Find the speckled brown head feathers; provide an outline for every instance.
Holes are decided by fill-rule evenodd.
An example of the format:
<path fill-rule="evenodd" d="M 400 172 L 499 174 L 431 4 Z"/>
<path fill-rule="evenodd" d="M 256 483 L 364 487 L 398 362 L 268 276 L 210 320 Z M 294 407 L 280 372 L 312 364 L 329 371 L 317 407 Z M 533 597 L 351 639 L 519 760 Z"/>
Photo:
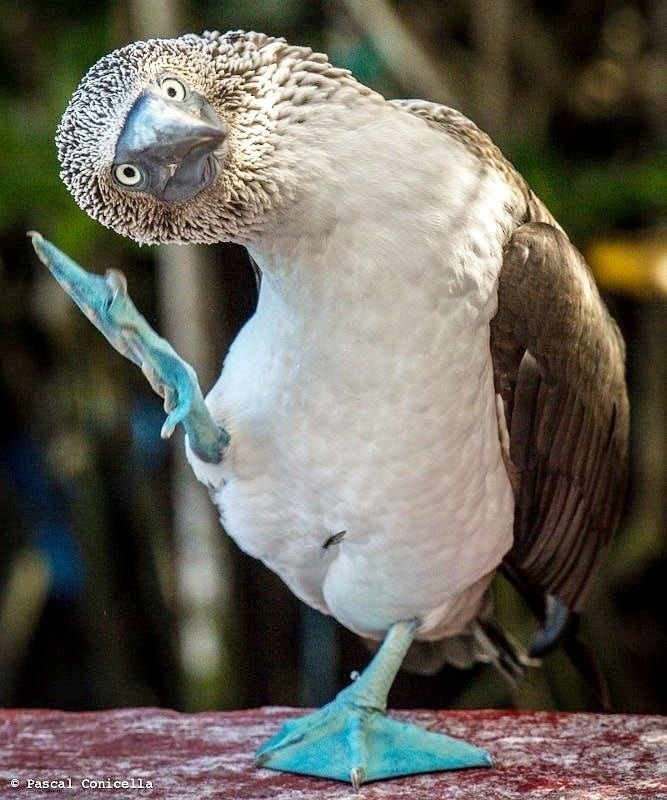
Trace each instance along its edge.
<path fill-rule="evenodd" d="M 348 98 L 374 95 L 345 70 L 332 67 L 325 56 L 262 34 L 238 32 L 206 32 L 200 36 L 188 34 L 176 39 L 135 42 L 104 57 L 89 70 L 74 94 L 62 118 L 56 137 L 62 178 L 78 204 L 91 216 L 118 232 L 142 243 L 244 241 L 263 228 L 277 207 L 290 201 L 295 191 L 289 180 L 290 149 L 284 134 L 304 115 L 304 107 L 329 98 L 334 93 Z M 143 90 L 165 72 L 179 75 L 208 100 L 225 124 L 228 134 L 225 151 L 219 155 L 220 167 L 216 183 L 184 203 L 168 204 L 142 192 L 126 192 L 112 180 L 111 171 L 116 144 L 130 109 Z M 283 149 L 277 160 L 276 149 Z"/>

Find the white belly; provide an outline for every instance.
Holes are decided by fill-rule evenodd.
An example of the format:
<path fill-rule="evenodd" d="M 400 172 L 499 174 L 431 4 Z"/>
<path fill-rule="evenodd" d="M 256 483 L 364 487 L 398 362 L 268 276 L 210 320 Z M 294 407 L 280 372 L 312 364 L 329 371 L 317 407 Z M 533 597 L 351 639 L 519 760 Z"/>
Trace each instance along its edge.
<path fill-rule="evenodd" d="M 379 638 L 396 620 L 421 619 L 420 638 L 437 638 L 460 631 L 475 614 L 489 576 L 512 544 L 513 498 L 500 451 L 489 344 L 489 321 L 496 311 L 496 285 L 504 244 L 512 223 L 510 186 L 501 175 L 485 168 L 463 147 L 409 117 L 389 112 L 391 128 L 406 148 L 387 147 L 387 126 L 373 125 L 341 139 L 335 168 L 326 180 L 312 181 L 316 190 L 250 249 L 265 274 L 257 312 L 233 343 L 220 378 L 207 400 L 214 416 L 231 434 L 230 452 L 221 466 L 211 468 L 192 460 L 199 478 L 213 485 L 225 528 L 244 550 L 264 561 L 307 603 L 333 616 L 358 633 Z M 341 541 L 325 548 L 326 541 L 344 531 Z"/>
<path fill-rule="evenodd" d="M 366 305 L 358 316 L 346 310 L 337 325 L 325 320 L 295 322 L 276 310 L 279 304 L 265 286 L 260 308 L 235 341 L 218 382 L 207 401 L 214 415 L 230 432 L 232 445 L 224 464 L 214 468 L 192 462 L 199 477 L 217 487 L 215 496 L 225 528 L 243 550 L 260 559 L 279 574 L 297 596 L 362 635 L 380 637 L 393 621 L 421 618 L 420 638 L 436 638 L 458 632 L 474 615 L 490 574 L 512 543 L 513 498 L 500 453 L 488 339 L 488 314 L 451 298 L 438 299 L 426 288 L 412 287 L 410 304 L 401 303 L 401 318 L 386 318 L 387 302 L 380 303 L 382 315 Z M 328 540 L 344 531 L 338 542 L 325 547 Z"/>

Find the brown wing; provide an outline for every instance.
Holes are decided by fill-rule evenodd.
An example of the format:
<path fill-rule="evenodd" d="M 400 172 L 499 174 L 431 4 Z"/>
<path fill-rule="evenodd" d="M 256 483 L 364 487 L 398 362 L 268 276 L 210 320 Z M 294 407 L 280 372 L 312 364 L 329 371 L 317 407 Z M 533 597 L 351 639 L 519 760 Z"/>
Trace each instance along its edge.
<path fill-rule="evenodd" d="M 506 248 L 498 293 L 498 312 L 491 325 L 491 346 L 496 387 L 503 399 L 510 443 L 508 468 L 516 492 L 515 543 L 505 560 L 510 572 L 534 591 L 555 596 L 571 610 L 579 610 L 601 556 L 619 520 L 623 504 L 627 470 L 628 430 L 628 404 L 624 376 L 624 345 L 620 333 L 603 304 L 586 263 L 562 231 L 545 222 L 529 222 L 516 229 Z M 549 213 L 531 196 L 533 216 L 544 220 Z"/>

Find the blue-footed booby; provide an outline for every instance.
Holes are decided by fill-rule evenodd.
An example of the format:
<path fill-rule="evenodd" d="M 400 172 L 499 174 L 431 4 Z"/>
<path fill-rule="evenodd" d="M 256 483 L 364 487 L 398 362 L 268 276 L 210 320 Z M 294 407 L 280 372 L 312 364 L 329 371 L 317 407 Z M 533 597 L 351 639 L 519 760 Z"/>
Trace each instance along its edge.
<path fill-rule="evenodd" d="M 314 51 L 257 33 L 236 31 L 133 43 L 102 58 L 83 78 L 62 119 L 57 136 L 62 178 L 79 205 L 99 222 L 141 243 L 241 243 L 262 275 L 257 309 L 230 346 L 221 375 L 204 402 L 193 371 L 147 326 L 130 301 L 121 275 L 89 276 L 37 235 L 34 244 L 81 307 L 121 351 L 140 364 L 169 411 L 166 429 L 185 423 L 189 458 L 197 478 L 209 487 L 227 532 L 246 551 L 276 571 L 297 596 L 366 639 L 383 642 L 366 671 L 324 708 L 285 726 L 256 755 L 260 765 L 360 783 L 393 775 L 491 763 L 483 749 L 386 717 L 387 693 L 404 657 L 415 667 L 431 671 L 445 661 L 493 660 L 507 672 L 516 668 L 507 642 L 492 616 L 488 589 L 495 572 L 503 567 L 545 615 L 532 650 L 539 653 L 553 644 L 581 605 L 620 514 L 626 473 L 628 409 L 624 379 L 624 345 L 583 259 L 550 213 L 487 135 L 452 108 L 424 101 L 387 100 Z"/>

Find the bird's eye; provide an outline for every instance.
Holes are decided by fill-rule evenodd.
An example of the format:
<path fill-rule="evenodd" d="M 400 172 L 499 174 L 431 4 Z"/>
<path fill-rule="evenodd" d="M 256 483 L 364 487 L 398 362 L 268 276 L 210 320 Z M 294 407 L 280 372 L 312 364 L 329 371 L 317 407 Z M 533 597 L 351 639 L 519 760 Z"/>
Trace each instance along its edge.
<path fill-rule="evenodd" d="M 176 101 L 181 101 L 185 99 L 186 93 L 186 89 L 183 83 L 179 80 L 173 77 L 165 77 L 159 81 L 160 88 L 167 97 Z"/>
<path fill-rule="evenodd" d="M 114 166 L 113 174 L 118 183 L 125 187 L 136 187 L 143 179 L 142 173 L 138 167 L 129 163 Z"/>

